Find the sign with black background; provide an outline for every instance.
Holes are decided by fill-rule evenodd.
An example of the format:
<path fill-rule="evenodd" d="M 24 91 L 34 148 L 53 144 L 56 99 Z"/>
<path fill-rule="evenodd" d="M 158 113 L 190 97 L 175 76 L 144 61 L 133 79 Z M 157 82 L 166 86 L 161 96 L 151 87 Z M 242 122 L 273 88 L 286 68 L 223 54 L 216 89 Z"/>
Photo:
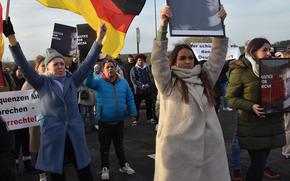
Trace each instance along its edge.
<path fill-rule="evenodd" d="M 77 41 L 76 28 L 74 27 L 56 23 L 54 25 L 53 36 L 52 34 L 51 48 L 52 48 L 56 50 L 64 56 L 71 57 L 75 56 L 77 53 Z"/>

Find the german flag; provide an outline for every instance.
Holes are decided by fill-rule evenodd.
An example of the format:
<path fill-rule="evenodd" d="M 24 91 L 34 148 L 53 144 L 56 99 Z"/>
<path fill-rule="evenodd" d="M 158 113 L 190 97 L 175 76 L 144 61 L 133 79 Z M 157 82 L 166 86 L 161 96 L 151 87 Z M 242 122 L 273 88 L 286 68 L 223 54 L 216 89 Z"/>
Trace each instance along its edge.
<path fill-rule="evenodd" d="M 126 33 L 134 17 L 140 13 L 145 3 L 145 0 L 36 0 L 47 7 L 63 9 L 76 13 L 82 16 L 85 20 L 93 29 L 97 31 L 99 26 L 103 23 L 106 24 L 107 29 L 106 38 L 104 39 L 104 43 L 102 51 L 104 53 L 112 56 L 113 57 L 117 57 L 121 50 L 122 50 L 125 39 Z"/>

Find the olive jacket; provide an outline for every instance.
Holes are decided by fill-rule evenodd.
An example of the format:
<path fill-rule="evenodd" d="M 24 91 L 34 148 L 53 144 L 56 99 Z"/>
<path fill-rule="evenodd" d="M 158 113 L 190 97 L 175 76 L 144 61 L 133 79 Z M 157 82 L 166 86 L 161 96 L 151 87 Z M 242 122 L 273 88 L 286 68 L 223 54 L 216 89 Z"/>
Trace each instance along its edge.
<path fill-rule="evenodd" d="M 251 62 L 245 58 L 239 60 L 235 60 L 230 63 L 229 80 L 227 89 L 226 94 L 226 98 L 230 107 L 236 108 L 238 112 L 238 121 L 237 130 L 240 147 L 249 150 L 253 150 L 269 148 L 275 148 L 282 147 L 285 143 L 285 133 L 283 123 L 283 113 L 279 113 L 267 114 L 266 117 L 259 117 L 252 111 L 252 107 L 255 103 L 260 105 L 260 84 L 259 77 L 256 76 L 252 70 Z"/>

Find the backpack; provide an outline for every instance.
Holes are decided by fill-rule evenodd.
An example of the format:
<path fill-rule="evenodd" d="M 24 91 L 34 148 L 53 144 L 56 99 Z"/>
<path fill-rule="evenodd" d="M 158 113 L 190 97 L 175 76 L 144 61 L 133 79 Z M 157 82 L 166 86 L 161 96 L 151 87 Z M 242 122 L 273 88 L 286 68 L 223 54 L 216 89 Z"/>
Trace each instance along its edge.
<path fill-rule="evenodd" d="M 83 100 L 88 100 L 90 96 L 89 97 L 89 93 L 88 90 L 84 89 L 80 92 L 80 98 Z"/>

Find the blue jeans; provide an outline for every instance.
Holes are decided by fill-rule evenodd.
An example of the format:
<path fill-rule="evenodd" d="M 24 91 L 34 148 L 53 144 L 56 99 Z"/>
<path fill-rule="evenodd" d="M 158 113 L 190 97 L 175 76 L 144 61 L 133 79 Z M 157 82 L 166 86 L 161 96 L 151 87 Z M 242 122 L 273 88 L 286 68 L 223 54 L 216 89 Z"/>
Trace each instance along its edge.
<path fill-rule="evenodd" d="M 232 165 L 233 169 L 241 169 L 242 164 L 241 155 L 241 150 L 239 144 L 237 133 L 237 111 L 235 110 L 233 122 L 233 132 L 232 147 L 232 151 L 231 155 Z"/>
<path fill-rule="evenodd" d="M 227 102 L 225 98 L 225 96 L 227 88 L 228 82 L 222 83 L 222 87 L 221 85 L 222 89 L 222 94 L 221 98 L 222 100 L 223 108 L 227 108 L 228 106 Z"/>

